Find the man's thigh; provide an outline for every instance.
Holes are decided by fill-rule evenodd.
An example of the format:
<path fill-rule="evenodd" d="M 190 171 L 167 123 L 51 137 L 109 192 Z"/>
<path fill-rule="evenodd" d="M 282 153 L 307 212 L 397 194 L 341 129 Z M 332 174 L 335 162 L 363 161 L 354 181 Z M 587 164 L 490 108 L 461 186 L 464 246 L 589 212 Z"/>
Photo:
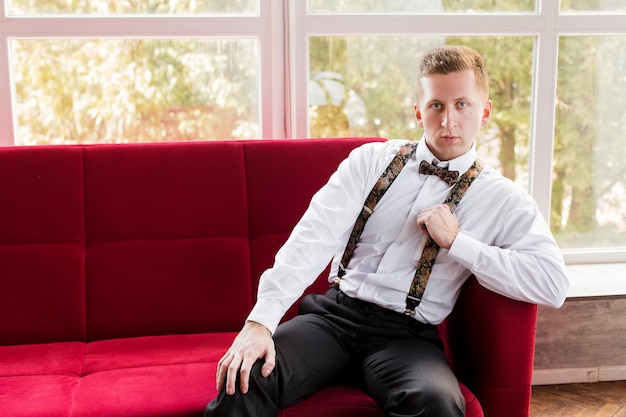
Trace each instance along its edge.
<path fill-rule="evenodd" d="M 348 330 L 343 328 L 332 321 L 319 314 L 302 314 L 280 325 L 274 335 L 274 339 L 277 353 L 275 370 L 280 385 L 279 408 L 282 409 L 301 401 L 322 389 L 342 381 L 350 367 L 352 359 L 345 339 Z"/>
<path fill-rule="evenodd" d="M 443 353 L 437 346 L 430 342 L 418 339 L 400 339 L 381 345 L 376 349 L 372 349 L 362 363 L 364 388 L 389 416 L 401 415 L 406 416 L 464 416 L 465 403 L 456 378 L 451 370 Z"/>

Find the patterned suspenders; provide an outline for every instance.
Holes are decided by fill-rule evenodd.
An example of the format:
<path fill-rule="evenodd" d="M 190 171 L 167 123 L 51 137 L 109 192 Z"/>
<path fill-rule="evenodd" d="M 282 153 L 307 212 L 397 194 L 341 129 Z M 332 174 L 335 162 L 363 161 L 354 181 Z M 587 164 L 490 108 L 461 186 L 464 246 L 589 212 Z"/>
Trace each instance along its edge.
<path fill-rule="evenodd" d="M 402 146 L 394 158 L 378 180 L 366 199 L 363 207 L 356 221 L 339 265 L 338 274 L 334 281 L 334 285 L 338 290 L 341 278 L 345 275 L 348 264 L 353 254 L 364 228 L 365 224 L 373 212 L 374 208 L 398 175 L 417 148 L 417 142 L 411 142 Z M 431 271 L 439 250 L 439 245 L 429 236 L 427 240 L 406 300 L 405 314 L 409 316 L 413 315 L 423 296 Z M 482 164 L 477 159 L 472 166 L 462 175 L 453 187 L 444 203 L 448 205 L 454 214 L 456 207 L 473 181 L 479 175 L 483 168 Z"/>

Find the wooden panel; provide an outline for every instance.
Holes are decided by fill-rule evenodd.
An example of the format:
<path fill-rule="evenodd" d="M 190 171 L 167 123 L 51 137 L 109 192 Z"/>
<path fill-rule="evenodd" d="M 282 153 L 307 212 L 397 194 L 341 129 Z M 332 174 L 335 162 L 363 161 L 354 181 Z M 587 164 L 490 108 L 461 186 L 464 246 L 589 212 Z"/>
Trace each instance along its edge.
<path fill-rule="evenodd" d="M 554 309 L 543 307 L 539 307 L 537 337 L 535 359 L 535 369 L 548 369 L 577 368 L 626 365 L 626 297 L 608 297 L 589 299 L 568 299 L 560 309 Z"/>

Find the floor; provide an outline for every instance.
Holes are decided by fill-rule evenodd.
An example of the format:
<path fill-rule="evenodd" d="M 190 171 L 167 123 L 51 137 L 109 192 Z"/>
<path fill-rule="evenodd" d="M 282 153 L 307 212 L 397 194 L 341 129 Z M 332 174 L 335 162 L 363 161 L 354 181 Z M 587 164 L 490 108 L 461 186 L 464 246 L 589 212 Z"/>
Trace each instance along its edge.
<path fill-rule="evenodd" d="M 604 382 L 581 384 L 534 386 L 531 402 L 531 417 L 626 417 L 626 381 L 615 381 L 611 382 Z"/>

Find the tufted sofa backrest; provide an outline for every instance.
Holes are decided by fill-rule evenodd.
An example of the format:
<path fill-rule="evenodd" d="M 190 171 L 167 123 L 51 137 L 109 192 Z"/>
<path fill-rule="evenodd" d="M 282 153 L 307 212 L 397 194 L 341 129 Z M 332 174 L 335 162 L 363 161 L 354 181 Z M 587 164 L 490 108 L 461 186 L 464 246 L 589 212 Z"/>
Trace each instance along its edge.
<path fill-rule="evenodd" d="M 364 143 L 379 139 L 339 139 L 267 140 L 0 148 L 0 316 L 8 318 L 0 329 L 0 345 L 90 340 L 151 335 L 229 331 L 239 330 L 252 305 L 260 273 L 272 264 L 274 255 L 306 208 L 312 195 L 320 188 L 352 149 Z M 322 278 L 314 289 L 321 290 L 327 285 Z"/>

